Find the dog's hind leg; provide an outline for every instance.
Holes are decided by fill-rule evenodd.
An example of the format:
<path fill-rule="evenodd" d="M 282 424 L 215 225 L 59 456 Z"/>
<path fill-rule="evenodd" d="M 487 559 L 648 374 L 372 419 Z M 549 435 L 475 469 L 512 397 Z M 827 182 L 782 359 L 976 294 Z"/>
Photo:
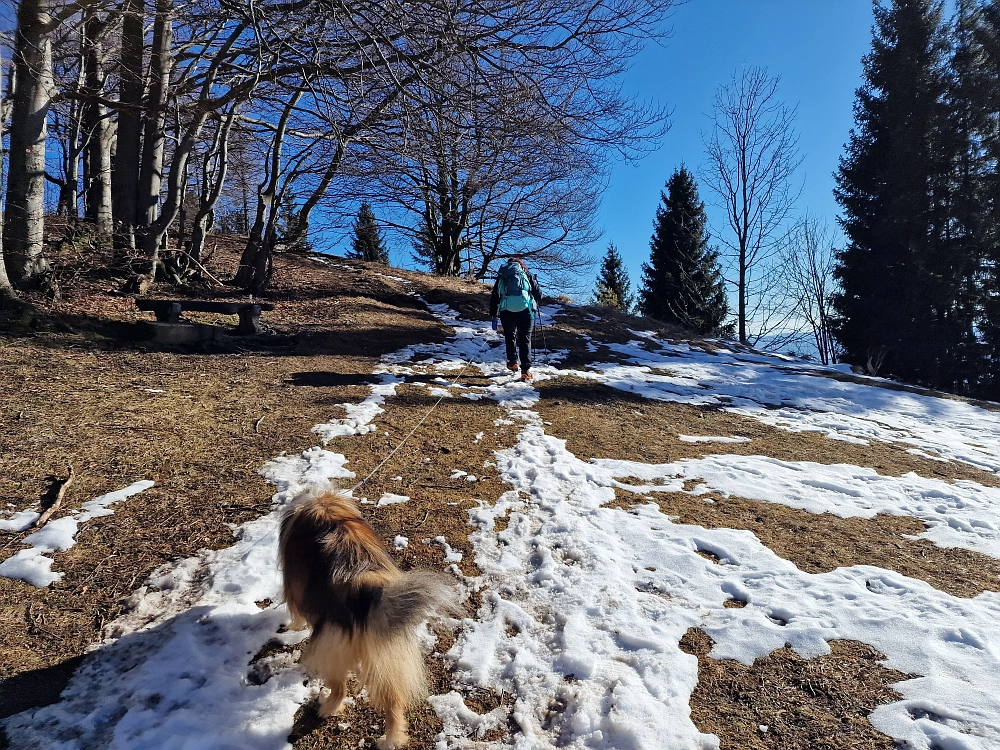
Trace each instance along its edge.
<path fill-rule="evenodd" d="M 347 674 L 348 670 L 344 669 L 339 675 L 324 675 L 323 679 L 325 686 L 329 689 L 330 693 L 326 698 L 321 701 L 318 713 L 320 717 L 325 718 L 339 714 L 342 710 L 343 702 L 347 692 Z"/>
<path fill-rule="evenodd" d="M 394 750 L 405 747 L 409 744 L 408 727 L 405 715 L 405 704 L 397 703 L 385 709 L 385 734 L 377 742 L 377 750 Z"/>
<path fill-rule="evenodd" d="M 330 694 L 320 701 L 319 715 L 324 718 L 339 714 L 347 691 L 347 678 L 350 671 L 357 668 L 358 657 L 352 639 L 337 627 L 327 626 L 314 635 L 309 651 L 303 662 L 307 669 L 322 680 Z"/>

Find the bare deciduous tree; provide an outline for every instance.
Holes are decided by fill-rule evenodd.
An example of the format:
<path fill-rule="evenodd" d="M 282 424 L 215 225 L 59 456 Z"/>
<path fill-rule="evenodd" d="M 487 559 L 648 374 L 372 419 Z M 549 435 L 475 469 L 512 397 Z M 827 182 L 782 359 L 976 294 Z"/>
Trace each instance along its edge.
<path fill-rule="evenodd" d="M 104 37 L 107 25 L 92 8 L 84 13 L 84 87 L 81 93 L 85 101 L 82 120 L 84 143 L 84 198 L 86 218 L 93 221 L 99 235 L 110 236 L 112 231 L 111 156 L 110 140 L 111 126 L 106 106 L 100 101 L 104 95 L 105 75 Z"/>
<path fill-rule="evenodd" d="M 781 254 L 787 284 L 795 304 L 795 313 L 809 326 L 821 363 L 826 364 L 836 363 L 838 359 L 838 349 L 832 334 L 830 297 L 835 283 L 833 273 L 836 258 L 831 231 L 828 225 L 811 216 L 806 216 L 795 225 Z"/>
<path fill-rule="evenodd" d="M 120 62 L 118 70 L 119 100 L 120 105 L 117 111 L 117 135 L 116 152 L 112 182 L 112 197 L 115 232 L 115 246 L 120 249 L 135 249 L 134 228 L 137 216 L 137 201 L 139 189 L 139 165 L 141 153 L 142 125 L 142 99 L 145 87 L 143 75 L 144 29 L 144 0 L 123 0 L 120 52 Z"/>
<path fill-rule="evenodd" d="M 609 151 L 634 156 L 665 131 L 665 111 L 644 107 L 622 95 L 612 80 L 627 66 L 638 37 L 655 34 L 669 2 L 626 2 L 524 4 L 509 12 L 494 37 L 485 33 L 485 19 L 498 9 L 491 3 L 481 4 L 482 18 L 469 10 L 461 33 L 483 34 L 420 81 L 420 87 L 398 103 L 397 127 L 365 141 L 361 158 L 348 167 L 358 178 L 356 192 L 380 206 L 379 216 L 415 248 L 415 256 L 436 273 L 455 275 L 465 271 L 483 279 L 494 262 L 515 253 L 533 258 L 534 266 L 550 272 L 574 270 L 593 262 L 586 249 L 599 236 L 593 224 Z"/>
<path fill-rule="evenodd" d="M 715 103 L 713 129 L 705 139 L 708 163 L 702 175 L 705 183 L 716 195 L 718 205 L 725 210 L 727 231 L 716 231 L 715 235 L 723 245 L 730 262 L 730 282 L 736 286 L 738 299 L 738 334 L 740 342 L 753 344 L 765 337 L 787 329 L 791 312 L 776 296 L 782 289 L 780 276 L 772 266 L 784 236 L 784 228 L 799 193 L 791 187 L 791 177 L 801 162 L 793 125 L 796 112 L 778 99 L 779 77 L 770 77 L 765 68 L 751 67 L 734 74 L 730 84 L 720 87 Z"/>
<path fill-rule="evenodd" d="M 603 150 L 631 152 L 662 123 L 661 112 L 635 109 L 612 81 L 651 34 L 655 35 L 673 0 L 517 0 L 430 0 L 416 4 L 398 0 L 264 0 L 256 2 L 145 0 L 20 0 L 13 64 L 15 81 L 4 244 L 6 269 L 16 283 L 44 272 L 44 179 L 59 185 L 61 210 L 76 215 L 79 196 L 101 233 L 112 232 L 118 260 L 139 256 L 129 288 L 143 293 L 156 279 L 161 259 L 169 259 L 172 283 L 188 278 L 182 254 L 196 263 L 218 204 L 237 204 L 247 229 L 254 152 L 278 155 L 287 136 L 287 155 L 261 183 L 265 208 L 260 238 L 254 233 L 238 273 L 240 285 L 257 293 L 267 287 L 271 253 L 304 240 L 310 219 L 348 163 L 369 152 L 422 169 L 421 179 L 407 185 L 425 222 L 418 229 L 433 243 L 447 237 L 449 273 L 460 270 L 463 258 L 481 276 L 493 260 L 516 249 L 557 265 L 580 261 L 579 248 L 594 237 L 592 219 L 604 172 Z M 227 192 L 230 135 L 236 134 L 241 190 Z M 51 154 L 52 174 L 46 174 L 46 142 L 50 121 L 63 149 L 61 162 Z M 278 125 L 292 92 L 302 88 L 283 135 Z M 450 106 L 433 113 L 434 127 L 427 129 L 429 106 L 444 101 Z M 63 58 L 53 73 L 52 44 L 55 38 Z M 193 218 L 191 246 L 185 245 L 186 214 Z M 194 183 L 199 196 L 185 205 L 184 195 Z M 190 182 L 189 164 L 200 169 L 200 179 Z M 286 212 L 277 230 L 277 206 Z"/>
<path fill-rule="evenodd" d="M 146 100 L 146 112 L 140 164 L 131 167 L 138 170 L 138 185 L 135 223 L 147 228 L 155 222 L 164 170 L 163 164 L 166 139 L 166 111 L 170 90 L 170 82 L 174 59 L 172 50 L 174 9 L 172 0 L 157 0 L 153 31 L 153 40 L 150 55 L 150 82 Z"/>

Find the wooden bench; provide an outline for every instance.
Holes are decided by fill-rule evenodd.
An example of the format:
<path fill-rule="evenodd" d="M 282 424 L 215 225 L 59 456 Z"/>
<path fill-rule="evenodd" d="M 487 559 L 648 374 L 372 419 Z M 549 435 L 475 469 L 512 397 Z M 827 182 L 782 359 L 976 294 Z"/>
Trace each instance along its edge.
<path fill-rule="evenodd" d="M 198 300 L 172 300 L 140 298 L 136 300 L 137 307 L 141 310 L 154 312 L 158 322 L 179 323 L 181 313 L 185 311 L 239 315 L 238 334 L 255 334 L 260 332 L 259 318 L 262 311 L 270 311 L 274 309 L 274 304 L 247 302 L 218 302 Z"/>

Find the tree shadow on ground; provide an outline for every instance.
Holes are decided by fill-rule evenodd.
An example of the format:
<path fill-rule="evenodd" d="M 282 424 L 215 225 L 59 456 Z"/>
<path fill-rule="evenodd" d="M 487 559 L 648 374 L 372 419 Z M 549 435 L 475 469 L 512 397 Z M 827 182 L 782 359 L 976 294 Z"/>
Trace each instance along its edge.
<path fill-rule="evenodd" d="M 0 719 L 34 708 L 52 704 L 59 700 L 60 695 L 65 688 L 73 674 L 84 658 L 81 654 L 51 666 L 21 673 L 0 681 Z M 5 746 L 0 738 L 0 749 Z"/>
<path fill-rule="evenodd" d="M 101 351 L 169 352 L 198 355 L 248 353 L 275 356 L 305 356 L 324 355 L 377 356 L 400 349 L 417 340 L 427 343 L 440 343 L 446 339 L 437 320 L 420 318 L 398 325 L 364 325 L 330 329 L 301 330 L 293 334 L 279 330 L 253 335 L 235 335 L 235 327 L 221 326 L 221 335 L 214 341 L 182 345 L 163 344 L 152 340 L 149 321 L 129 322 L 93 316 L 78 315 L 62 317 L 61 322 L 69 326 L 70 330 L 39 329 L 18 321 L 0 321 L 0 340 L 25 341 L 56 349 L 87 349 Z"/>
<path fill-rule="evenodd" d="M 373 377 L 359 374 L 348 374 L 329 372 L 316 371 L 312 372 L 294 372 L 285 382 L 292 385 L 308 387 L 329 387 L 371 385 L 378 381 Z"/>

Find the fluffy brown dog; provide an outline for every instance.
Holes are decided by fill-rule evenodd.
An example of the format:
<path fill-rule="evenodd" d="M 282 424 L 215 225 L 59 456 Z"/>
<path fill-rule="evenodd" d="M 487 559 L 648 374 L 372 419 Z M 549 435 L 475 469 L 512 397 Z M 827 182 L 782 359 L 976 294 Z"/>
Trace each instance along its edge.
<path fill-rule="evenodd" d="M 408 742 L 405 707 L 426 694 L 423 660 L 414 628 L 433 612 L 453 611 L 456 607 L 456 590 L 443 575 L 427 571 L 400 572 L 347 494 L 331 492 L 315 497 L 307 497 L 291 505 L 282 518 L 278 559 L 283 573 L 285 600 L 293 619 L 292 628 L 312 627 L 311 641 L 302 661 L 307 670 L 321 678 L 330 692 L 319 708 L 322 717 L 338 714 L 345 696 L 348 672 L 354 672 L 367 689 L 370 702 L 385 715 L 386 731 L 377 743 L 380 750 L 404 747 Z"/>

